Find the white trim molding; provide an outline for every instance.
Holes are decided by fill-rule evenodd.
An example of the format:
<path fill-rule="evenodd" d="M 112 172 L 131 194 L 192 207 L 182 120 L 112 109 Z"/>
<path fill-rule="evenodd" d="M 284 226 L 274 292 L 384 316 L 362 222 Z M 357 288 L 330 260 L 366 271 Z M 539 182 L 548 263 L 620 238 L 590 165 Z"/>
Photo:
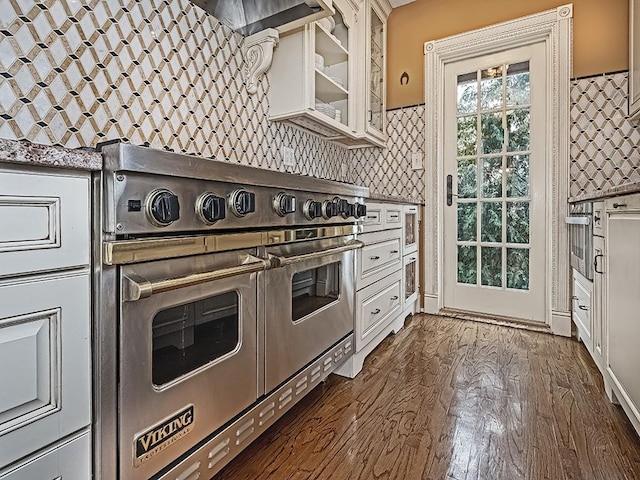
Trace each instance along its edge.
<path fill-rule="evenodd" d="M 546 290 L 545 320 L 553 332 L 560 335 L 570 335 L 570 297 L 568 232 L 564 220 L 568 210 L 570 127 L 570 80 L 572 64 L 572 27 L 573 5 L 567 4 L 547 11 L 424 44 L 425 64 L 425 179 L 430 179 L 425 186 L 425 225 L 432 225 L 438 228 L 425 228 L 424 254 L 425 264 L 433 267 L 426 270 L 423 280 L 425 298 L 438 297 L 439 308 L 443 307 L 442 268 L 438 261 L 443 252 L 443 200 L 444 196 L 443 161 L 444 71 L 448 63 L 541 42 L 546 44 L 547 86 L 549 94 L 547 100 L 547 131 L 550 142 L 547 151 L 546 177 L 547 249 L 545 275 L 548 283 Z"/>

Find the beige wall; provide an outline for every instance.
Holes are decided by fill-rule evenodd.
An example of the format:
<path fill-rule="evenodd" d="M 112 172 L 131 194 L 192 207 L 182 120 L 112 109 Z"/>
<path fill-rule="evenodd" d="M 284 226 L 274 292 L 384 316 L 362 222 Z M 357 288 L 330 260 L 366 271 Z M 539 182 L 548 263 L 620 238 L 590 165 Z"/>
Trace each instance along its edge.
<path fill-rule="evenodd" d="M 423 45 L 425 41 L 438 39 L 553 8 L 570 2 L 557 0 L 417 0 L 415 2 L 393 10 L 388 23 L 387 104 L 388 109 L 424 103 Z M 573 78 L 628 69 L 628 0 L 574 0 L 573 38 L 574 42 L 573 61 Z M 409 74 L 409 83 L 401 86 L 399 80 L 404 71 Z"/>

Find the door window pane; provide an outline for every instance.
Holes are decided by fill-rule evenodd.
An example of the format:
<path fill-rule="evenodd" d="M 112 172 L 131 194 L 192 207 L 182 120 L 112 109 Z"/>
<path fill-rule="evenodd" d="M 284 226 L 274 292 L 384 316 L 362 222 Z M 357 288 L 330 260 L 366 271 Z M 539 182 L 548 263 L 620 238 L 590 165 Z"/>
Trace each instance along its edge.
<path fill-rule="evenodd" d="M 458 156 L 467 156 L 476 154 L 477 128 L 477 116 L 465 116 L 457 118 L 457 138 L 458 140 L 457 144 Z"/>
<path fill-rule="evenodd" d="M 482 141 L 482 153 L 487 154 L 498 153 L 502 152 L 504 137 L 504 131 L 502 121 L 502 113 L 490 113 L 481 115 Z"/>
<path fill-rule="evenodd" d="M 502 197 L 502 157 L 495 158 L 488 158 L 482 159 L 482 196 L 485 198 L 497 198 Z"/>
<path fill-rule="evenodd" d="M 477 111 L 478 84 L 476 78 L 476 72 L 471 72 L 473 73 L 458 76 L 457 95 L 457 113 L 471 113 Z"/>
<path fill-rule="evenodd" d="M 498 202 L 482 202 L 481 235 L 482 242 L 502 242 L 502 203 Z"/>
<path fill-rule="evenodd" d="M 457 279 L 459 283 L 470 284 L 477 284 L 477 247 L 465 245 L 458 245 L 457 250 Z"/>
<path fill-rule="evenodd" d="M 507 263 L 506 267 L 507 277 L 507 288 L 525 290 L 529 289 L 529 249 L 513 248 L 507 248 Z"/>
<path fill-rule="evenodd" d="M 528 197 L 529 191 L 530 168 L 528 155 L 516 155 L 507 157 L 507 175 L 506 179 L 507 197 Z"/>
<path fill-rule="evenodd" d="M 477 174 L 476 159 L 460 159 L 458 162 L 458 196 L 461 198 L 476 198 L 477 194 Z"/>
<path fill-rule="evenodd" d="M 340 263 L 336 262 L 331 264 L 308 270 L 299 272 L 293 275 L 291 283 L 292 300 L 292 321 L 297 321 L 318 310 L 334 302 L 339 298 L 340 288 Z"/>
<path fill-rule="evenodd" d="M 529 202 L 507 202 L 507 216 L 506 229 L 507 237 L 506 241 L 509 243 L 529 243 Z"/>
<path fill-rule="evenodd" d="M 517 64 L 509 65 L 507 72 L 506 83 L 506 95 L 507 105 L 521 105 L 530 103 L 530 84 L 529 61 L 518 63 Z"/>
<path fill-rule="evenodd" d="M 508 151 L 510 152 L 525 151 L 530 149 L 530 112 L 528 108 L 507 112 L 507 127 L 509 134 Z"/>
<path fill-rule="evenodd" d="M 458 203 L 458 241 L 475 241 L 477 238 L 477 203 Z"/>
<path fill-rule="evenodd" d="M 239 343 L 239 300 L 236 290 L 159 311 L 154 317 L 152 323 L 152 380 L 154 385 L 163 385 L 182 376 L 235 350 Z"/>
<path fill-rule="evenodd" d="M 502 66 L 498 66 L 481 71 L 481 106 L 482 110 L 486 110 L 500 108 L 502 107 L 503 92 L 502 85 Z"/>
<path fill-rule="evenodd" d="M 481 247 L 481 283 L 485 286 L 491 286 L 502 287 L 502 247 Z"/>

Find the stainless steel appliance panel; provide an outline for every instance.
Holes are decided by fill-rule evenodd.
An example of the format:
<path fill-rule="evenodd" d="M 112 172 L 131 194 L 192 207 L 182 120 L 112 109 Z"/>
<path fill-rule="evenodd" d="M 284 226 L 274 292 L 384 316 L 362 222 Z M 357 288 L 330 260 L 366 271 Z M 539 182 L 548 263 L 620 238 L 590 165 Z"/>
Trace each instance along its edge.
<path fill-rule="evenodd" d="M 268 255 L 276 257 L 282 266 L 265 272 L 266 323 L 265 328 L 265 387 L 267 392 L 276 387 L 353 330 L 355 287 L 354 259 L 355 249 L 361 247 L 361 243 L 354 241 L 352 237 L 346 237 L 279 246 L 267 249 Z M 333 281 L 337 289 L 335 296 L 327 301 L 325 294 L 310 295 L 302 306 L 296 301 L 296 295 L 303 295 L 301 289 L 332 291 L 328 285 Z M 313 278 L 314 274 L 325 278 Z M 336 275 L 335 264 L 339 265 Z"/>
<path fill-rule="evenodd" d="M 263 393 L 258 391 L 259 364 L 257 360 L 258 273 L 244 273 L 213 281 L 205 281 L 210 272 L 251 269 L 260 264 L 253 250 L 241 251 L 138 264 L 121 268 L 122 297 L 120 331 L 119 447 L 120 465 L 120 480 L 135 480 L 152 476 L 249 406 Z M 129 284 L 132 280 L 138 285 L 153 285 L 150 289 L 140 289 L 140 295 L 131 295 Z M 177 433 L 171 437 L 167 433 Z"/>

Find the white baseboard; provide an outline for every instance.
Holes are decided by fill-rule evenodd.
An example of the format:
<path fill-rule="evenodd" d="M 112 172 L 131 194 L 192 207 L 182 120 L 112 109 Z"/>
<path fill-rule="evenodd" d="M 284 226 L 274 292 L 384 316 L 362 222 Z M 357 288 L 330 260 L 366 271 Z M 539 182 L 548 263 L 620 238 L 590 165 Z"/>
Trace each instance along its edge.
<path fill-rule="evenodd" d="M 439 310 L 439 303 L 437 294 L 423 294 L 423 303 L 424 307 L 422 309 L 422 313 L 434 314 L 438 314 Z"/>
<path fill-rule="evenodd" d="M 571 312 L 551 311 L 551 320 L 550 327 L 553 334 L 561 336 L 570 337 L 571 335 Z"/>

